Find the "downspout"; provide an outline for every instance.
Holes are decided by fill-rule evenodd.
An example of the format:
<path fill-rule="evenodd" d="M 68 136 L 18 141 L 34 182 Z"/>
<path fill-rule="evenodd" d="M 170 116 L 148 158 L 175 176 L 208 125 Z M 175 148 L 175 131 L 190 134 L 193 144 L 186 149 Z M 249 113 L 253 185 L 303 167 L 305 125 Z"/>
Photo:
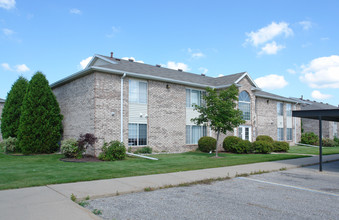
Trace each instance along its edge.
<path fill-rule="evenodd" d="M 123 91 L 124 87 L 123 85 L 124 81 L 124 77 L 125 78 L 127 74 L 125 72 L 121 78 L 121 142 L 123 142 Z"/>

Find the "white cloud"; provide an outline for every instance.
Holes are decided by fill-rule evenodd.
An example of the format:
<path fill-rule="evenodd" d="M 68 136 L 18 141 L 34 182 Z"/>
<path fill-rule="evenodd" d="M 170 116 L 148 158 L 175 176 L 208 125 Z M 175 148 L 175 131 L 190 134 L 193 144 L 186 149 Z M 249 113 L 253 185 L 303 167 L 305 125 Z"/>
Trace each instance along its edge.
<path fill-rule="evenodd" d="M 2 29 L 3 33 L 7 36 L 11 36 L 10 35 L 14 34 L 14 31 L 10 29 L 4 28 Z"/>
<path fill-rule="evenodd" d="M 311 28 L 312 26 L 312 22 L 308 21 L 303 21 L 299 22 L 299 23 L 305 31 L 306 30 L 307 30 Z"/>
<path fill-rule="evenodd" d="M 301 81 L 306 83 L 312 88 L 339 88 L 339 56 L 337 55 L 333 55 L 328 57 L 323 57 L 317 58 L 312 60 L 309 64 L 300 66 L 302 70 L 302 75 L 299 77 Z"/>
<path fill-rule="evenodd" d="M 311 94 L 312 98 L 316 99 L 321 100 L 332 98 L 332 95 L 328 94 L 323 94 L 319 91 L 318 90 L 314 90 Z"/>
<path fill-rule="evenodd" d="M 264 54 L 272 55 L 277 53 L 280 50 L 286 47 L 282 45 L 279 45 L 274 41 L 270 43 L 268 43 L 263 47 L 262 47 L 260 52 L 258 53 L 259 55 Z"/>
<path fill-rule="evenodd" d="M 182 63 L 178 62 L 178 63 L 172 61 L 168 61 L 167 64 L 161 65 L 168 68 L 177 70 L 180 69 L 184 71 L 189 71 L 190 69 L 187 64 Z"/>
<path fill-rule="evenodd" d="M 129 59 L 133 60 L 133 62 L 141 63 L 145 63 L 144 62 L 140 60 L 141 61 L 136 61 L 134 57 L 124 57 L 120 59 L 127 60 L 131 60 Z"/>
<path fill-rule="evenodd" d="M 202 74 L 206 74 L 208 71 L 208 69 L 203 67 L 200 67 L 199 70 L 202 71 Z"/>
<path fill-rule="evenodd" d="M 3 9 L 9 10 L 13 8 L 15 8 L 16 1 L 14 0 L 0 0 L 0 8 L 5 8 Z"/>
<path fill-rule="evenodd" d="M 26 72 L 30 70 L 25 64 L 19 64 L 21 65 L 16 65 L 15 68 L 16 71 L 19 72 Z"/>
<path fill-rule="evenodd" d="M 321 38 L 320 39 L 320 40 L 325 41 L 329 40 L 331 38 L 327 37 L 323 37 Z"/>
<path fill-rule="evenodd" d="M 15 71 L 20 73 L 30 71 L 30 70 L 27 66 L 26 64 L 19 64 L 14 67 L 14 69 L 7 63 L 2 63 L 1 66 L 2 66 L 4 70 L 9 71 Z"/>
<path fill-rule="evenodd" d="M 255 80 L 256 84 L 261 88 L 271 90 L 284 88 L 288 83 L 284 78 L 284 76 L 274 75 L 276 74 L 270 74 L 272 75 L 263 76 L 265 77 L 260 77 Z"/>
<path fill-rule="evenodd" d="M 245 33 L 248 37 L 245 43 L 249 43 L 253 45 L 253 46 L 257 46 L 261 44 L 265 43 L 273 39 L 278 36 L 283 35 L 286 37 L 293 35 L 293 31 L 290 27 L 289 29 L 289 24 L 285 22 L 282 22 L 278 23 L 272 22 L 271 24 L 258 30 L 255 32 Z"/>
<path fill-rule="evenodd" d="M 223 74 L 219 74 L 218 77 L 223 77 L 224 75 Z"/>
<path fill-rule="evenodd" d="M 120 28 L 113 26 L 111 28 L 111 33 L 106 35 L 106 37 L 111 38 L 115 36 L 116 34 L 120 32 Z"/>
<path fill-rule="evenodd" d="M 80 62 L 80 65 L 82 69 L 86 69 L 85 68 L 90 61 L 91 61 L 92 57 L 92 56 L 85 59 Z"/>
<path fill-rule="evenodd" d="M 195 59 L 199 59 L 200 58 L 205 57 L 205 54 L 201 52 L 199 51 L 201 50 L 194 50 L 194 51 L 190 48 L 187 49 L 187 50 L 191 57 L 191 58 Z"/>
<path fill-rule="evenodd" d="M 292 69 L 287 69 L 286 71 L 291 74 L 296 74 L 296 70 Z"/>
<path fill-rule="evenodd" d="M 72 14 L 76 14 L 78 15 L 82 14 L 81 10 L 80 10 L 76 8 L 73 9 L 72 8 L 69 12 Z"/>
<path fill-rule="evenodd" d="M 12 70 L 9 64 L 7 63 L 2 63 L 1 66 L 2 66 L 4 70 L 12 71 Z"/>

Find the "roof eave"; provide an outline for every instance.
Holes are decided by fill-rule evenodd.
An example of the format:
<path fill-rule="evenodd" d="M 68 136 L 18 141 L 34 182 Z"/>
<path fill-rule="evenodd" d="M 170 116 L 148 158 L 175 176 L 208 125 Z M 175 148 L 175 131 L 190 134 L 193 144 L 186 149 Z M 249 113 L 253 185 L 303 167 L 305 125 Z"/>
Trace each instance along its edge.
<path fill-rule="evenodd" d="M 255 96 L 263 98 L 273 99 L 274 100 L 283 101 L 287 102 L 294 103 L 298 104 L 298 102 L 294 100 L 290 99 L 284 98 L 275 97 L 266 95 L 255 94 Z"/>

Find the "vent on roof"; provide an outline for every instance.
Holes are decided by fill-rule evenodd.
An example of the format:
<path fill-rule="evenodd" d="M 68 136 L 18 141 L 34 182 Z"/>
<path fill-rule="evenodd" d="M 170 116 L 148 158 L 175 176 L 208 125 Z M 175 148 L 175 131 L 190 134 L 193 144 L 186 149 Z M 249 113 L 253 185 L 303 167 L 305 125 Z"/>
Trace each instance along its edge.
<path fill-rule="evenodd" d="M 131 59 L 128 59 L 128 61 L 133 62 L 135 60 Z"/>
<path fill-rule="evenodd" d="M 206 76 L 203 72 L 201 75 L 202 76 Z"/>
<path fill-rule="evenodd" d="M 111 52 L 111 57 L 109 58 L 113 58 L 113 52 Z"/>
<path fill-rule="evenodd" d="M 156 67 L 161 67 L 161 65 L 157 64 L 156 63 Z"/>
<path fill-rule="evenodd" d="M 183 70 L 182 69 L 178 69 L 178 71 L 183 72 Z"/>
<path fill-rule="evenodd" d="M 115 59 L 115 60 L 120 61 L 120 59 L 116 58 Z"/>

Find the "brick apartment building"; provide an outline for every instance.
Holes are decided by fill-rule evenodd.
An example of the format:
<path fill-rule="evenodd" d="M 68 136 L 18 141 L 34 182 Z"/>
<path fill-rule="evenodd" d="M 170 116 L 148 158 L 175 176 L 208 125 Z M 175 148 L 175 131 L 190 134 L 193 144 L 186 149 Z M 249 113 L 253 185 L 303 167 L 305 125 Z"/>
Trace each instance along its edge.
<path fill-rule="evenodd" d="M 207 87 L 218 89 L 224 89 L 235 83 L 239 90 L 239 99 L 238 106 L 243 112 L 243 117 L 247 122 L 226 135 L 235 135 L 253 142 L 258 135 L 270 135 L 273 139 L 293 143 L 300 140 L 300 118 L 292 118 L 291 110 L 300 109 L 299 101 L 262 91 L 251 78 L 249 74 L 245 72 L 215 78 L 172 69 L 164 68 L 159 65 L 150 65 L 96 54 L 85 69 L 50 85 L 57 98 L 63 115 L 64 139 L 78 137 L 80 133 L 92 133 L 100 139 L 95 149 L 100 149 L 104 141 L 119 140 L 130 146 L 149 146 L 158 151 L 182 152 L 197 148 L 197 140 L 202 136 L 217 136 L 206 125 L 197 126 L 190 121 L 199 114 L 193 110 L 192 104 L 200 104 L 202 95 Z"/>

